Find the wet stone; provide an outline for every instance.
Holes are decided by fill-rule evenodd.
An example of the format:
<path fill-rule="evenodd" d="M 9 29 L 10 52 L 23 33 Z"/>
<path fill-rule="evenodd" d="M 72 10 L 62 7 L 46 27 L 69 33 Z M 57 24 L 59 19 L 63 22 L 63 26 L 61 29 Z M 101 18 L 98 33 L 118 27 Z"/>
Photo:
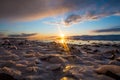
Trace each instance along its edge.
<path fill-rule="evenodd" d="M 16 79 L 12 76 L 8 74 L 4 73 L 0 73 L 0 80 L 18 80 Z"/>

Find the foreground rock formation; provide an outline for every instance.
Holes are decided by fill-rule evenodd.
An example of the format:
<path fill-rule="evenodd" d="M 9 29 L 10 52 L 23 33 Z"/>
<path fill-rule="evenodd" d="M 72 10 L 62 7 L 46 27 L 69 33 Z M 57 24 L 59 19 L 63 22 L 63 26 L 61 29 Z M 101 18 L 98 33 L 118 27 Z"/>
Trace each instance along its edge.
<path fill-rule="evenodd" d="M 120 44 L 101 44 L 103 43 L 97 44 L 78 45 L 72 44 L 67 44 L 69 51 L 66 51 L 62 45 L 62 44 L 54 42 L 47 42 L 31 41 L 23 39 L 2 39 L 4 40 L 0 40 L 0 79 L 7 80 L 3 78 L 6 77 L 6 75 L 9 79 L 10 80 L 119 80 L 120 76 Z"/>

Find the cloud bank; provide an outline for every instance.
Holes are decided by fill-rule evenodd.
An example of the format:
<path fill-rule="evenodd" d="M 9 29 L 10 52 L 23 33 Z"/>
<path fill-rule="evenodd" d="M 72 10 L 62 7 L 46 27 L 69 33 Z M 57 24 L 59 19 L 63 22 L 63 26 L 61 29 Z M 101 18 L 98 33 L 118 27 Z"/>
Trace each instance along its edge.
<path fill-rule="evenodd" d="M 111 32 L 120 32 L 120 28 L 110 28 L 108 29 L 104 29 L 92 31 L 93 32 L 97 33 L 101 33 L 106 32 L 104 33 Z"/>
<path fill-rule="evenodd" d="M 64 14 L 68 13 L 69 15 L 66 17 L 65 22 L 66 25 L 69 25 L 83 21 L 89 20 L 93 20 L 101 18 L 106 16 L 115 15 L 120 15 L 120 0 L 0 0 L 0 19 L 14 20 L 18 20 L 25 21 L 34 20 L 48 17 L 57 15 Z"/>
<path fill-rule="evenodd" d="M 0 0 L 0 19 L 8 19 L 12 20 L 10 19 L 17 20 L 34 20 L 43 18 L 55 15 L 58 15 L 59 13 L 61 14 L 69 10 L 66 8 L 68 7 L 62 6 L 62 2 L 64 1 L 60 0 Z"/>
<path fill-rule="evenodd" d="M 19 38 L 17 37 L 21 38 L 25 38 L 37 35 L 37 33 L 31 33 L 29 34 L 23 33 L 19 34 L 12 34 L 8 35 L 8 37 L 12 37 Z"/>

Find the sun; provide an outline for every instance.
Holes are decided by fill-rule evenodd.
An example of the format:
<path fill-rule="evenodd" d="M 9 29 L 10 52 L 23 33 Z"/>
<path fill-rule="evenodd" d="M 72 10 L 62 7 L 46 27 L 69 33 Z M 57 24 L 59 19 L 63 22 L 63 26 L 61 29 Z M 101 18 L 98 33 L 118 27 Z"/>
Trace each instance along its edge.
<path fill-rule="evenodd" d="M 67 46 L 66 37 L 63 33 L 60 33 L 59 38 L 60 36 L 59 42 L 61 43 L 61 47 L 62 45 L 63 47 L 66 52 L 66 54 L 69 54 L 69 47 Z"/>
<path fill-rule="evenodd" d="M 62 39 L 66 36 L 62 33 L 61 32 L 60 36 Z"/>
<path fill-rule="evenodd" d="M 65 42 L 65 36 L 62 32 L 60 35 L 60 42 L 63 43 Z"/>

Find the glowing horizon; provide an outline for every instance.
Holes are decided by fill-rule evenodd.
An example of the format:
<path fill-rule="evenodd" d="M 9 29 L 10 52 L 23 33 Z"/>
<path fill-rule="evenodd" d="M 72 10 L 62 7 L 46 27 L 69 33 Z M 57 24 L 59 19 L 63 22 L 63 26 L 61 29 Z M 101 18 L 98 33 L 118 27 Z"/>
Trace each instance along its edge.
<path fill-rule="evenodd" d="M 54 36 L 59 36 L 60 33 L 62 33 L 66 36 L 88 35 L 105 35 L 116 34 L 120 35 L 120 5 L 120 0 L 108 0 L 110 1 L 104 0 L 95 1 L 93 0 L 88 1 L 86 0 L 68 0 L 70 1 L 64 0 L 59 0 L 61 1 L 55 0 L 51 0 L 45 1 L 47 0 L 24 1 L 17 1 L 11 0 L 13 1 L 2 1 L 0 4 L 1 5 L 0 10 L 0 38 L 3 37 L 23 37 L 41 39 Z M 18 4 L 20 3 L 25 3 L 22 5 Z M 25 8 L 23 7 L 24 5 L 25 7 Z M 8 10 L 9 12 L 9 13 L 7 12 Z M 80 2 L 82 1 L 83 3 Z M 15 5 L 10 5 L 13 4 Z M 32 2 L 32 6 L 31 4 Z"/>

